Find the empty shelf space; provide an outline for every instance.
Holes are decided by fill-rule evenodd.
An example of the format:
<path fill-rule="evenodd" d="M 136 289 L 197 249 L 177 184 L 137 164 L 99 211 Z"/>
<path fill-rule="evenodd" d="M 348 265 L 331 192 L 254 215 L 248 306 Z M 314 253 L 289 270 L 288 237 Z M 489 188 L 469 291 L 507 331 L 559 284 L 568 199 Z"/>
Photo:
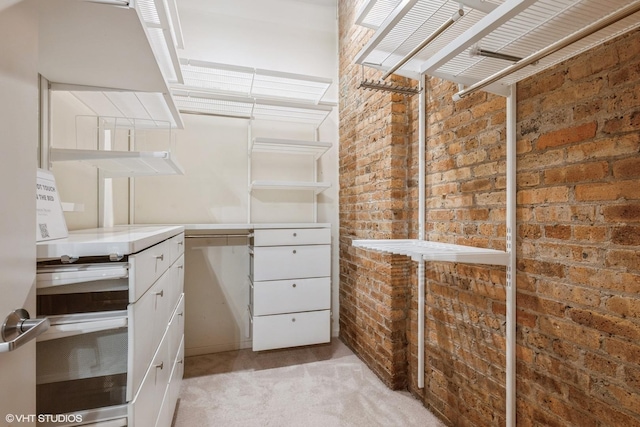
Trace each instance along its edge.
<path fill-rule="evenodd" d="M 331 184 L 326 182 L 311 182 L 289 181 L 256 180 L 251 183 L 251 190 L 313 190 L 316 195 L 327 189 L 330 188 Z"/>
<path fill-rule="evenodd" d="M 266 138 L 254 138 L 251 148 L 251 152 L 277 152 L 289 154 L 314 155 L 315 160 L 322 156 L 325 152 L 331 148 L 332 144 L 328 142 L 313 141 L 293 140 Z"/>
<path fill-rule="evenodd" d="M 480 248 L 468 246 L 435 242 L 413 239 L 384 239 L 382 240 L 353 240 L 351 244 L 355 247 L 411 257 L 415 261 L 435 261 L 458 262 L 476 264 L 507 265 L 509 257 L 509 253 L 497 250 Z"/>
<path fill-rule="evenodd" d="M 184 174 L 182 168 L 172 159 L 170 151 L 118 151 L 96 150 L 68 149 L 60 149 L 52 148 L 50 152 L 50 158 L 52 162 L 61 161 L 82 161 L 90 164 L 104 171 L 106 177 L 110 178 L 117 177 L 146 176 L 163 175 Z"/>

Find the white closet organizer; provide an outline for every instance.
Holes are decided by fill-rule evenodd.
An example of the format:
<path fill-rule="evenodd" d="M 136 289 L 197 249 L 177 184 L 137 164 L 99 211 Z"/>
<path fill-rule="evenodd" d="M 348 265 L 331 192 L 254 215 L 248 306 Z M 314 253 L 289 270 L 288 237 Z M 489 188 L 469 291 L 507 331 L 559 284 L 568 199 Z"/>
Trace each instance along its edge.
<path fill-rule="evenodd" d="M 184 47 L 179 19 L 175 0 L 138 0 L 134 1 L 102 0 L 98 2 L 70 0 L 39 3 L 39 30 L 41 39 L 39 45 L 39 72 L 49 81 L 51 91 L 69 91 L 94 111 L 96 115 L 107 116 L 133 117 L 170 122 L 173 127 L 182 128 L 183 124 L 180 115 L 170 92 L 169 84 L 183 82 L 176 49 Z"/>
<path fill-rule="evenodd" d="M 331 268 L 331 229 L 329 224 L 314 224 L 297 228 L 292 224 L 289 229 L 279 225 L 256 225 L 250 239 L 250 303 L 249 307 L 252 330 L 252 350 L 257 351 L 288 347 L 325 343 L 330 342 Z"/>
<path fill-rule="evenodd" d="M 85 147 L 92 146 L 96 149 L 76 148 L 62 148 L 50 147 L 48 157 L 50 162 L 81 161 L 89 164 L 101 170 L 105 178 L 184 174 L 183 170 L 174 157 L 171 150 L 173 131 L 171 123 L 154 120 L 115 117 L 78 116 L 76 120 L 76 146 Z M 153 140 L 153 145 L 165 150 L 153 151 L 143 151 L 129 150 L 146 139 Z"/>
<path fill-rule="evenodd" d="M 75 425 L 134 426 L 170 426 L 183 374 L 184 334 L 183 262 L 184 242 L 183 227 L 137 226 L 115 227 L 71 232 L 68 238 L 38 243 L 37 296 L 37 316 L 48 316 L 52 327 L 37 339 L 36 388 L 36 411 L 47 414 L 74 414 L 83 420 Z"/>
<path fill-rule="evenodd" d="M 515 83 L 640 26 L 640 0 L 614 0 L 605 3 L 597 0 L 519 0 L 491 1 L 464 0 L 369 0 L 363 5 L 355 21 L 376 31 L 356 57 L 356 63 L 383 71 L 382 80 L 393 73 L 419 80 L 422 87 L 427 74 L 460 84 L 454 101 L 481 89 L 507 97 L 507 153 L 506 252 L 496 251 L 424 241 L 424 172 L 426 96 L 421 92 L 419 122 L 420 163 L 419 240 L 370 241 L 354 240 L 354 246 L 410 256 L 418 262 L 419 309 L 418 318 L 418 387 L 424 387 L 424 261 L 446 261 L 502 265 L 507 266 L 506 325 L 506 426 L 515 427 L 515 295 L 516 291 L 515 274 L 515 184 L 516 102 Z"/>
<path fill-rule="evenodd" d="M 253 164 L 255 160 L 254 153 L 267 153 L 290 154 L 298 156 L 304 161 L 305 160 L 312 163 L 310 165 L 314 179 L 317 177 L 317 161 L 332 145 L 330 142 L 277 139 L 269 138 L 254 138 L 250 143 L 248 160 L 249 180 L 249 189 L 248 216 L 251 222 L 251 200 L 254 190 L 301 190 L 312 191 L 315 196 L 327 189 L 331 187 L 331 183 L 327 182 L 309 181 L 253 180 L 252 176 Z M 317 202 L 314 196 L 313 221 L 315 222 L 317 217 Z"/>

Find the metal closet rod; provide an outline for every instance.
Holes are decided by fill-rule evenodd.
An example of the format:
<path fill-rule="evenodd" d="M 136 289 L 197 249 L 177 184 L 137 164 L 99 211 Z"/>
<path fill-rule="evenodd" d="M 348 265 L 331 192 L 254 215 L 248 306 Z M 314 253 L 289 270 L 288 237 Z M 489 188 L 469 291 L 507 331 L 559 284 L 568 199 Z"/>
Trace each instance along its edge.
<path fill-rule="evenodd" d="M 569 45 L 625 18 L 640 10 L 640 0 L 625 7 L 610 15 L 599 20 L 577 32 L 563 39 L 558 41 L 510 66 L 472 85 L 465 89 L 454 94 L 453 99 L 456 101 L 505 77 L 535 62 L 568 46 Z"/>
<path fill-rule="evenodd" d="M 462 8 L 457 11 L 445 22 L 422 42 L 417 46 L 382 76 L 382 81 L 388 77 L 412 58 L 423 49 L 436 38 L 441 34 L 461 17 L 464 15 L 464 11 Z"/>

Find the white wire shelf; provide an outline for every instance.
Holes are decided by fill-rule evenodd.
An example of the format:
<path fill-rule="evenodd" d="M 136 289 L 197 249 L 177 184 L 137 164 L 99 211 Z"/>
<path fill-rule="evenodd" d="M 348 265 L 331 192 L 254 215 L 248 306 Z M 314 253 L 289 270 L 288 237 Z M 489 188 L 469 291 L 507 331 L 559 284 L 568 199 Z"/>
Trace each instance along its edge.
<path fill-rule="evenodd" d="M 172 84 L 172 95 L 180 111 L 187 114 L 199 114 L 252 119 L 279 120 L 320 125 L 337 104 L 322 100 L 333 80 L 326 78 L 290 73 L 189 59 L 180 59 L 185 84 Z"/>
<path fill-rule="evenodd" d="M 52 162 L 67 161 L 81 161 L 92 165 L 104 171 L 107 178 L 122 177 L 167 175 L 184 174 L 183 170 L 176 161 L 172 159 L 171 152 L 167 151 L 117 151 L 50 148 L 50 159 Z"/>
<path fill-rule="evenodd" d="M 184 88 L 194 91 L 201 90 L 222 94 L 232 94 L 263 99 L 290 100 L 318 105 L 333 81 L 327 78 L 239 66 L 189 59 L 181 58 L 180 63 L 184 78 Z"/>
<path fill-rule="evenodd" d="M 315 196 L 331 187 L 331 183 L 325 182 L 313 182 L 291 181 L 256 180 L 251 183 L 250 189 L 251 191 L 258 190 L 297 190 L 314 191 Z"/>
<path fill-rule="evenodd" d="M 417 79 L 422 73 L 466 85 L 471 85 L 504 70 L 521 59 L 537 53 L 559 41 L 570 40 L 570 36 L 589 26 L 626 8 L 637 4 L 637 0 L 613 0 L 606 2 L 595 0 L 493 0 L 485 1 L 471 0 L 434 2 L 429 0 L 400 0 L 394 7 L 391 1 L 371 0 L 362 7 L 361 25 L 377 28 L 376 32 L 356 57 L 356 62 L 385 71 L 393 67 L 452 17 L 463 4 L 465 14 L 399 68 L 395 73 Z M 556 51 L 529 65 L 504 76 L 485 89 L 504 95 L 506 87 L 611 39 L 640 26 L 640 13 L 636 12 Z M 482 51 L 514 56 L 516 60 L 499 59 L 477 54 Z"/>
<path fill-rule="evenodd" d="M 332 144 L 328 142 L 315 141 L 293 140 L 269 138 L 254 138 L 251 147 L 251 152 L 275 152 L 291 154 L 312 155 L 316 160 L 321 157 L 324 153 L 331 148 Z"/>
<path fill-rule="evenodd" d="M 352 246 L 360 248 L 400 255 L 410 256 L 414 261 L 440 261 L 478 264 L 501 265 L 506 266 L 509 259 L 509 254 L 503 251 L 460 245 L 435 242 L 413 239 L 383 239 L 381 240 L 352 240 Z"/>

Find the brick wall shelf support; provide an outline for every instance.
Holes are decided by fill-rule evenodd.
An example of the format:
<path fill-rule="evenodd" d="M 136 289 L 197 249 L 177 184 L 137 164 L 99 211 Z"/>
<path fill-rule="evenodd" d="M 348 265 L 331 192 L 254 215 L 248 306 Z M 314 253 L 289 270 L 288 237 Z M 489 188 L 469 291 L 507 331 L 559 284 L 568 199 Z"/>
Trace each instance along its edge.
<path fill-rule="evenodd" d="M 424 306 L 425 302 L 424 287 L 424 263 L 438 261 L 475 264 L 497 265 L 506 266 L 506 427 L 515 427 L 516 405 L 515 393 L 516 389 L 516 356 L 515 352 L 516 338 L 516 256 L 515 252 L 516 226 L 516 103 L 515 85 L 511 85 L 507 97 L 506 119 L 507 123 L 506 136 L 507 147 L 506 178 L 506 251 L 480 248 L 462 245 L 433 242 L 424 240 L 425 218 L 424 213 L 419 213 L 418 218 L 419 239 L 383 239 L 379 240 L 361 239 L 352 241 L 352 246 L 375 251 L 407 256 L 417 263 L 419 302 L 418 329 L 419 333 L 418 342 L 422 344 L 419 348 L 418 371 L 418 387 L 424 387 Z M 424 211 L 425 185 L 423 178 L 419 183 L 419 210 Z M 420 177 L 424 177 L 425 167 L 425 155 L 421 147 L 419 161 Z M 426 102 L 421 95 L 419 107 L 419 117 L 423 118 L 426 114 Z M 419 133 L 420 145 L 424 147 L 424 133 L 422 129 Z"/>

